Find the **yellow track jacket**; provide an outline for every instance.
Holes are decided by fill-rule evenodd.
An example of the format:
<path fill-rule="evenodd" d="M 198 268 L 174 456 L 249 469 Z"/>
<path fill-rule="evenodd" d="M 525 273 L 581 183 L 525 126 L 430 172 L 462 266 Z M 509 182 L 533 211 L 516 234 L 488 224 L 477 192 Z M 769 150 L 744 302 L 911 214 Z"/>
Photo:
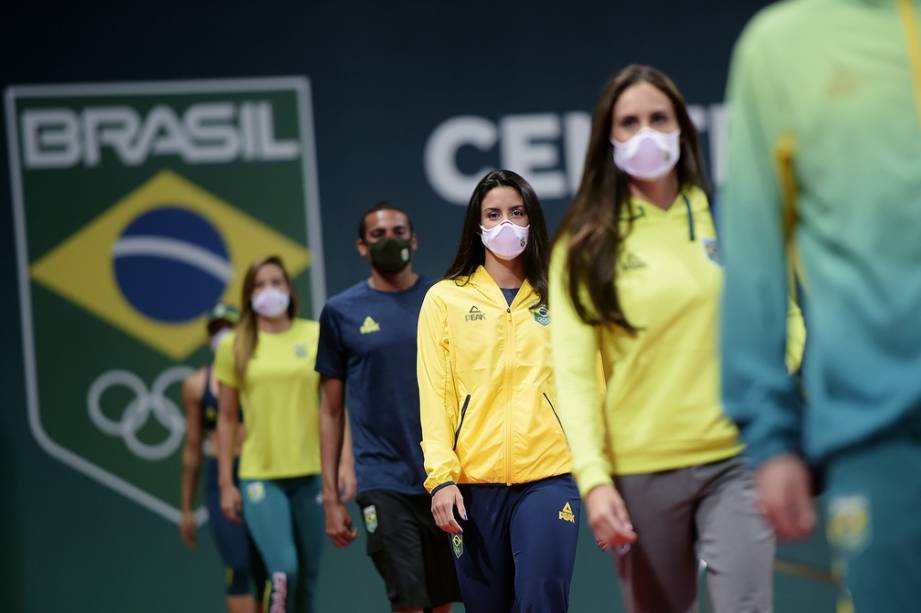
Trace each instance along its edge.
<path fill-rule="evenodd" d="M 736 427 L 723 413 L 719 384 L 718 317 L 723 274 L 714 227 L 705 192 L 693 186 L 685 190 L 667 211 L 635 198 L 624 215 L 633 217 L 632 229 L 624 241 L 617 266 L 618 294 L 626 317 L 638 330 L 635 337 L 614 326 L 589 326 L 579 319 L 569 298 L 565 278 L 566 241 L 560 241 L 554 249 L 550 270 L 550 302 L 554 309 L 553 358 L 560 399 L 559 413 L 573 448 L 574 475 L 583 495 L 597 485 L 612 483 L 612 476 L 670 470 L 729 458 L 743 451 Z M 804 345 L 805 331 L 800 310 L 790 302 L 787 349 L 789 368 L 798 366 Z M 599 349 L 604 362 L 606 389 L 598 384 L 596 362 Z"/>
<path fill-rule="evenodd" d="M 417 369 L 427 491 L 432 492 L 445 484 L 513 484 L 529 482 L 571 472 L 570 453 L 567 440 L 555 409 L 555 395 L 551 364 L 550 315 L 546 305 L 539 304 L 539 296 L 526 280 L 510 307 L 491 275 L 481 265 L 468 280 L 444 280 L 431 287 L 426 296 L 419 316 Z"/>

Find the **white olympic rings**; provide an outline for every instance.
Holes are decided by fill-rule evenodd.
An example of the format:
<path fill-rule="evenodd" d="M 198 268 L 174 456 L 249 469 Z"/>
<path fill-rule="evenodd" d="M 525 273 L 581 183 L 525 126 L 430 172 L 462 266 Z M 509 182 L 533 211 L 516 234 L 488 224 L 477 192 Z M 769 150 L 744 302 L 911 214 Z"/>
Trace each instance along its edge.
<path fill-rule="evenodd" d="M 184 415 L 176 403 L 165 395 L 166 390 L 175 383 L 182 381 L 195 371 L 187 366 L 174 366 L 160 373 L 149 390 L 140 377 L 126 370 L 110 370 L 99 376 L 90 387 L 87 396 L 87 404 L 89 415 L 96 427 L 106 434 L 122 438 L 130 451 L 140 458 L 150 461 L 162 460 L 172 455 L 182 443 L 185 431 Z M 119 420 L 110 419 L 103 413 L 100 403 L 102 396 L 108 389 L 119 386 L 127 388 L 136 396 L 124 408 Z M 137 434 L 146 424 L 152 412 L 154 417 L 169 433 L 163 441 L 152 445 L 140 441 Z"/>

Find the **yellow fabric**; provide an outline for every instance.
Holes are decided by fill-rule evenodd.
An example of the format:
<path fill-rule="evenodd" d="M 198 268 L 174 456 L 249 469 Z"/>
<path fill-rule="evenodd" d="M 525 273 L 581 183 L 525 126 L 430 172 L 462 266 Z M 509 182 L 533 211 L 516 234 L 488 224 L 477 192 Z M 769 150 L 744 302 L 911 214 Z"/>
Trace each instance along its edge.
<path fill-rule="evenodd" d="M 314 371 L 319 331 L 318 322 L 296 319 L 287 331 L 280 333 L 259 332 L 257 347 L 247 369 L 245 385 L 241 387 L 236 379 L 233 352 L 234 333 L 227 334 L 221 341 L 216 352 L 214 372 L 218 381 L 239 390 L 241 406 L 245 407 L 244 416 L 246 435 L 241 454 L 239 472 L 240 478 L 253 479 L 294 477 L 320 473 L 319 420 L 319 375 Z"/>
<path fill-rule="evenodd" d="M 510 306 L 490 275 L 481 265 L 465 285 L 446 279 L 433 286 L 426 295 L 419 317 L 417 367 L 426 479 L 425 486 L 429 491 L 445 483 L 523 483 L 571 472 L 570 457 L 566 436 L 555 412 L 556 404 L 550 357 L 550 315 L 526 281 Z"/>
<path fill-rule="evenodd" d="M 625 316 L 639 330 L 635 336 L 613 326 L 589 326 L 579 319 L 568 296 L 565 279 L 566 240 L 558 242 L 551 261 L 549 300 L 554 311 L 553 355 L 560 414 L 573 450 L 573 471 L 583 495 L 597 485 L 611 483 L 611 475 L 647 473 L 716 461 L 742 452 L 736 427 L 724 416 L 720 399 L 717 325 L 723 272 L 718 262 L 716 234 L 705 193 L 695 187 L 686 190 L 694 224 L 689 223 L 688 209 L 681 194 L 667 211 L 634 198 L 629 216 L 633 218 L 632 229 L 623 244 L 617 267 L 618 294 Z M 804 331 L 798 308 L 791 309 L 791 365 L 801 355 Z M 596 353 L 601 351 L 608 388 L 601 386 L 596 375 Z"/>
<path fill-rule="evenodd" d="M 903 23 L 905 29 L 909 56 L 911 62 L 914 79 L 914 89 L 916 101 L 916 106 L 921 119 L 921 34 L 919 34 L 917 16 L 912 5 L 911 0 L 899 0 L 899 7 L 900 17 Z"/>

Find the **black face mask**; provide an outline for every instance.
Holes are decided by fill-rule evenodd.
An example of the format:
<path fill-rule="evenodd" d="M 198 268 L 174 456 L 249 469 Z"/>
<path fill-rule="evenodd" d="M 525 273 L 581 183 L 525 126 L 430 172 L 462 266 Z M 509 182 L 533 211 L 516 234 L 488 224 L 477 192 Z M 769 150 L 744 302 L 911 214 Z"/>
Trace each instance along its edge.
<path fill-rule="evenodd" d="M 400 272 L 410 263 L 412 255 L 411 240 L 393 237 L 365 243 L 369 250 L 372 266 L 382 273 L 389 274 Z"/>

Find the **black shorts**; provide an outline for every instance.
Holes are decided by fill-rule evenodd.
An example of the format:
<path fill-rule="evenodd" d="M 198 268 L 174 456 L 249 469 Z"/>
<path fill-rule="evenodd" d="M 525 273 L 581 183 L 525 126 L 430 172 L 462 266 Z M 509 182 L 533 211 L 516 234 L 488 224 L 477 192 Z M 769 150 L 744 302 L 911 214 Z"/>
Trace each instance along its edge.
<path fill-rule="evenodd" d="M 367 552 L 385 583 L 388 597 L 394 609 L 417 608 L 429 608 L 461 600 L 452 555 L 449 535 L 438 528 L 431 514 L 431 498 L 426 495 L 409 495 L 383 490 L 369 490 L 358 495 L 357 500 L 363 516 L 367 539 Z"/>

